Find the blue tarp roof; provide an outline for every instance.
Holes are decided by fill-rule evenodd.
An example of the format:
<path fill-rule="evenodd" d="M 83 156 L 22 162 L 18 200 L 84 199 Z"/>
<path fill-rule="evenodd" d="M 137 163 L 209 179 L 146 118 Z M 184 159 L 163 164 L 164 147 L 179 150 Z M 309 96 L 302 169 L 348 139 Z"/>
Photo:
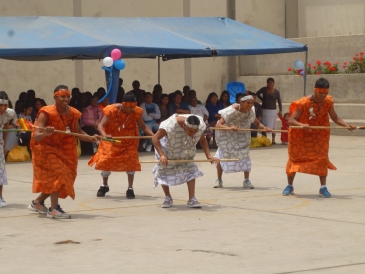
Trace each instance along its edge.
<path fill-rule="evenodd" d="M 218 56 L 232 56 L 283 53 L 308 51 L 306 46 L 224 17 L 192 17 L 170 18 L 102 18 L 76 17 L 0 17 L 0 58 L 15 60 L 31 60 L 29 61 L 68 59 L 101 59 L 109 55 L 112 49 L 119 48 L 123 54 L 122 58 L 154 58 L 161 55 L 164 60 L 182 58 Z"/>

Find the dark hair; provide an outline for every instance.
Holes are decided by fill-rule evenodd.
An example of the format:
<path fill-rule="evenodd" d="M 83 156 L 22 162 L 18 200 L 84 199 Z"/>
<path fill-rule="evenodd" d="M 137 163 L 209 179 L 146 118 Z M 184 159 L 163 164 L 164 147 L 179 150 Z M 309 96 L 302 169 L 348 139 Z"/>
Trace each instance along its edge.
<path fill-rule="evenodd" d="M 286 114 L 285 112 L 283 116 L 285 117 L 287 115 L 291 116 L 290 115 L 288 111 Z"/>
<path fill-rule="evenodd" d="M 274 78 L 271 78 L 271 77 L 267 79 L 267 83 L 269 83 L 271 81 L 275 83 Z"/>
<path fill-rule="evenodd" d="M 79 88 L 76 87 L 72 88 L 71 93 L 72 94 L 76 93 L 74 92 L 80 93 L 80 92 Z"/>
<path fill-rule="evenodd" d="M 4 91 L 0 91 L 0 99 L 3 99 L 8 100 L 8 96 L 6 92 Z"/>
<path fill-rule="evenodd" d="M 194 89 L 191 89 L 188 94 L 189 97 L 193 95 L 190 94 L 195 93 L 195 97 L 197 93 L 196 92 Z"/>
<path fill-rule="evenodd" d="M 128 92 L 123 96 L 122 101 L 123 102 L 136 102 L 136 98 L 134 94 L 132 92 Z"/>
<path fill-rule="evenodd" d="M 145 92 L 144 97 L 148 96 L 146 95 L 151 95 L 152 97 L 152 93 L 150 92 Z"/>
<path fill-rule="evenodd" d="M 26 93 L 29 95 L 31 93 L 35 95 L 35 91 L 31 89 L 29 91 L 28 89 Z"/>
<path fill-rule="evenodd" d="M 35 98 L 34 103 L 33 107 L 34 106 L 35 109 L 35 105 L 38 100 L 40 102 L 42 106 L 46 106 L 47 105 L 43 99 L 39 98 Z"/>
<path fill-rule="evenodd" d="M 153 89 L 153 92 L 160 90 L 162 91 L 162 86 L 160 84 L 156 84 Z"/>
<path fill-rule="evenodd" d="M 182 92 L 180 90 L 176 90 L 174 93 L 174 97 L 178 94 L 181 96 L 183 96 Z"/>
<path fill-rule="evenodd" d="M 136 86 L 138 84 L 140 87 L 140 82 L 138 80 L 134 80 L 132 83 L 133 88 L 135 84 Z"/>
<path fill-rule="evenodd" d="M 196 125 L 198 126 L 200 125 L 200 121 L 198 117 L 195 115 L 191 115 L 186 119 L 187 123 L 188 123 L 192 125 Z"/>
<path fill-rule="evenodd" d="M 239 103 L 239 99 L 241 99 L 238 97 L 243 97 L 244 94 L 242 93 L 237 93 L 236 96 L 236 103 Z"/>
<path fill-rule="evenodd" d="M 166 94 L 161 94 L 160 98 L 160 102 L 159 102 L 161 106 L 162 104 L 163 99 L 167 97 L 168 98 L 170 97 Z"/>
<path fill-rule="evenodd" d="M 57 86 L 54 90 L 54 94 L 55 93 L 60 90 L 63 89 L 68 90 L 68 87 L 65 85 L 61 85 Z"/>
<path fill-rule="evenodd" d="M 99 87 L 96 92 L 99 94 L 100 92 L 103 96 L 106 92 L 106 91 L 104 87 Z"/>
<path fill-rule="evenodd" d="M 192 99 L 196 99 L 197 101 L 197 97 L 196 96 L 192 96 L 189 98 L 189 102 L 193 101 L 192 100 Z"/>
<path fill-rule="evenodd" d="M 328 80 L 324 79 L 325 78 L 322 78 L 318 79 L 315 83 L 315 88 L 329 88 L 330 86 Z"/>
<path fill-rule="evenodd" d="M 215 92 L 211 92 L 208 96 L 206 101 L 206 103 L 211 101 L 210 100 L 210 99 L 215 96 L 218 98 L 218 96 Z"/>
<path fill-rule="evenodd" d="M 19 100 L 20 101 L 24 101 L 24 97 L 28 97 L 28 94 L 25 92 L 21 92 L 19 95 L 18 101 Z"/>
<path fill-rule="evenodd" d="M 224 90 L 225 91 L 222 91 L 219 101 L 223 103 L 223 97 L 226 93 L 228 96 L 228 103 L 230 103 L 230 93 L 229 95 L 228 91 Z"/>
<path fill-rule="evenodd" d="M 191 90 L 190 89 L 190 86 L 186 85 L 183 87 L 183 91 L 187 89 Z"/>
<path fill-rule="evenodd" d="M 23 105 L 22 106 L 22 112 L 31 107 L 33 108 L 33 104 L 30 102 L 28 102 Z"/>

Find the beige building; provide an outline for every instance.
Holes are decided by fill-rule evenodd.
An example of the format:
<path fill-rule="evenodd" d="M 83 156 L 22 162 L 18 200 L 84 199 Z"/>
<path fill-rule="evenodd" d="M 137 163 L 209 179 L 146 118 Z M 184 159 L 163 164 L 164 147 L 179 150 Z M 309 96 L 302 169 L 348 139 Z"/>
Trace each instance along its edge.
<path fill-rule="evenodd" d="M 365 0 L 170 0 L 83 0 L 30 0 L 26 1 L 16 0 L 0 0 L 0 16 L 71 16 L 94 17 L 174 17 L 225 16 L 283 37 L 291 38 L 309 46 L 309 60 L 314 59 L 323 54 L 325 58 L 339 57 L 345 59 L 364 47 L 365 19 Z M 302 54 L 286 54 L 262 56 L 224 57 L 174 60 L 161 63 L 161 84 L 165 93 L 169 93 L 188 85 L 196 90 L 200 100 L 205 101 L 209 92 L 221 93 L 228 81 L 239 79 L 245 81 L 245 76 L 260 75 L 275 75 L 287 73 L 287 67 L 291 65 L 293 60 L 303 58 Z M 44 98 L 49 105 L 53 102 L 52 91 L 57 84 L 66 84 L 71 88 L 77 86 L 82 91 L 95 92 L 98 87 L 105 86 L 104 72 L 101 68 L 102 60 L 84 61 L 71 61 L 67 60 L 34 62 L 0 60 L 1 83 L 0 89 L 8 92 L 13 102 L 17 99 L 19 92 L 34 89 L 38 97 Z M 121 73 L 126 91 L 130 90 L 132 81 L 138 79 L 142 88 L 150 92 L 158 81 L 157 60 L 133 59 L 126 59 L 126 68 Z M 341 41 L 335 48 L 333 45 Z M 261 81 L 257 86 L 264 85 Z"/>

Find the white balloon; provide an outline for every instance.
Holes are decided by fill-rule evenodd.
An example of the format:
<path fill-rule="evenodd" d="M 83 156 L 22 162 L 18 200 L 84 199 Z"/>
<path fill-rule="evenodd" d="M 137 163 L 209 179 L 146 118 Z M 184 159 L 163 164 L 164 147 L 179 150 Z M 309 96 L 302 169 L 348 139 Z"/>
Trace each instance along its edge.
<path fill-rule="evenodd" d="M 114 62 L 112 58 L 110 57 L 106 57 L 103 59 L 103 63 L 105 67 L 110 67 L 112 66 Z"/>
<path fill-rule="evenodd" d="M 299 60 L 297 60 L 294 62 L 294 66 L 296 70 L 304 69 L 304 65 L 303 61 Z"/>

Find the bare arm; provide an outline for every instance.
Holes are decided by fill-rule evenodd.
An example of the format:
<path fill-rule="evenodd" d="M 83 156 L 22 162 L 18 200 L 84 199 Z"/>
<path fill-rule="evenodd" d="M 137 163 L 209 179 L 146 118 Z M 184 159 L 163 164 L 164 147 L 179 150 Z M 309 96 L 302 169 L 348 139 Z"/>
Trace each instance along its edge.
<path fill-rule="evenodd" d="M 45 128 L 45 130 L 44 130 L 37 128 L 35 129 L 34 138 L 35 141 L 41 141 L 46 137 L 51 136 L 54 132 L 54 128 L 52 127 L 46 126 L 46 125 L 48 121 L 48 115 L 47 115 L 43 112 L 41 112 L 38 117 L 37 122 L 37 126 Z"/>
<path fill-rule="evenodd" d="M 153 135 L 152 140 L 153 145 L 160 157 L 160 162 L 161 164 L 166 166 L 168 164 L 168 160 L 164 152 L 163 151 L 159 140 L 163 138 L 163 137 L 167 135 L 167 132 L 163 129 L 159 129 L 155 135 Z"/>
<path fill-rule="evenodd" d="M 328 111 L 328 112 L 330 116 L 333 121 L 334 122 L 339 125 L 342 126 L 346 127 L 350 127 L 350 129 L 348 130 L 352 130 L 356 129 L 356 126 L 352 124 L 348 124 L 345 122 L 338 116 L 333 107 Z"/>
<path fill-rule="evenodd" d="M 100 122 L 98 126 L 98 130 L 100 134 L 104 137 L 111 137 L 110 135 L 106 134 L 105 129 L 104 131 L 105 126 L 109 123 L 109 117 L 105 115 Z"/>
<path fill-rule="evenodd" d="M 137 123 L 139 126 L 147 135 L 152 136 L 154 135 L 152 131 L 149 129 L 143 121 L 142 117 L 140 117 L 137 121 Z"/>
<path fill-rule="evenodd" d="M 81 128 L 78 122 L 75 125 L 75 132 L 81 134 L 85 135 L 85 137 L 78 137 L 80 140 L 90 142 L 95 142 L 100 138 L 99 136 L 95 134 L 96 135 L 91 136 L 85 133 Z"/>
<path fill-rule="evenodd" d="M 6 147 L 6 143 L 8 132 L 7 131 L 3 132 L 3 134 L 4 148 L 3 146 L 4 150 L 4 154 L 6 155 L 8 151 L 7 151 Z M 12 128 L 10 124 L 10 121 L 8 121 L 8 122 L 4 124 L 3 129 L 8 129 Z"/>
<path fill-rule="evenodd" d="M 300 117 L 302 113 L 298 108 L 294 111 L 294 112 L 289 119 L 289 125 L 292 126 L 303 126 L 305 128 L 309 128 L 309 124 L 304 124 L 299 122 L 298 120 Z"/>
<path fill-rule="evenodd" d="M 210 155 L 209 146 L 207 141 L 203 133 L 202 136 L 200 138 L 199 142 L 205 154 L 207 159 L 211 161 L 211 163 L 218 163 L 219 161 L 219 159 L 215 158 Z"/>

